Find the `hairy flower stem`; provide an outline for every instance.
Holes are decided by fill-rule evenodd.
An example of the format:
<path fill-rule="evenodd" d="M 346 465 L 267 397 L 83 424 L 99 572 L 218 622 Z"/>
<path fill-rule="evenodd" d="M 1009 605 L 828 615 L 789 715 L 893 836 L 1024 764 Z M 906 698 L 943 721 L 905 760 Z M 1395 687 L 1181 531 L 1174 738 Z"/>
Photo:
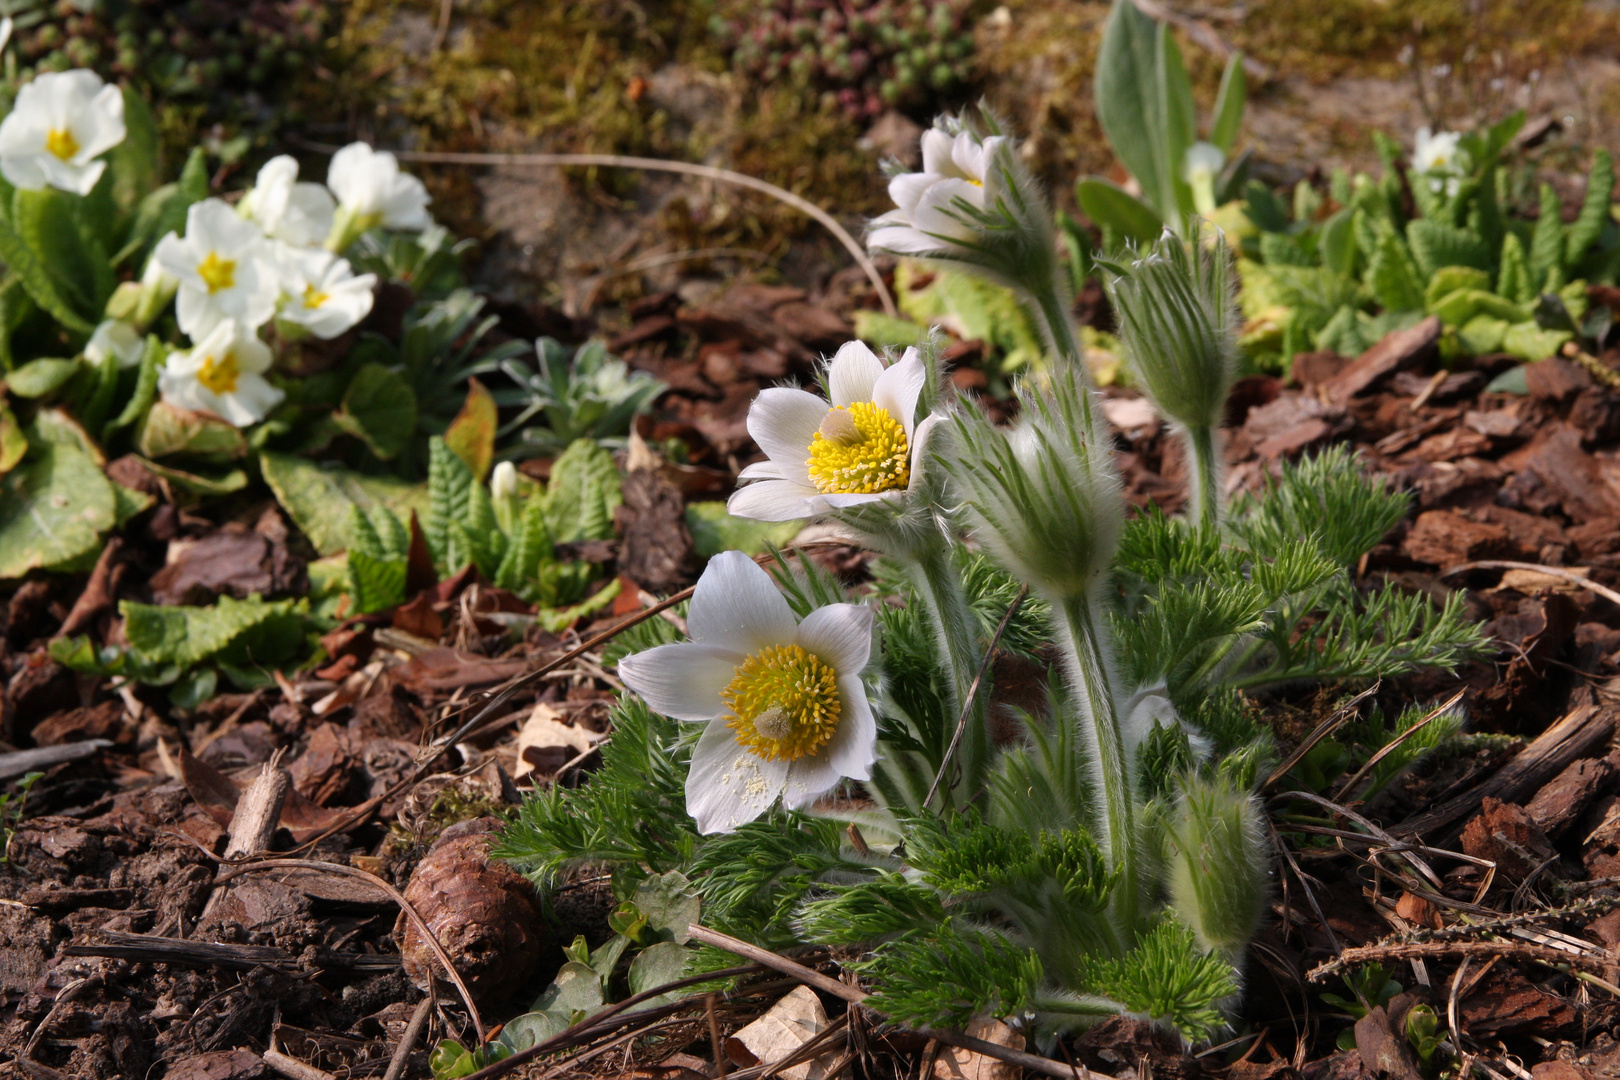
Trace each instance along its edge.
<path fill-rule="evenodd" d="M 1047 339 L 1058 356 L 1071 362 L 1082 372 L 1086 372 L 1083 351 L 1075 334 L 1072 322 L 1056 285 L 1052 283 L 1040 288 L 1026 288 L 1026 303 L 1033 307 L 1038 320 L 1045 327 Z"/>
<path fill-rule="evenodd" d="M 1135 802 L 1133 788 L 1134 766 L 1115 707 L 1110 652 L 1106 641 L 1101 608 L 1089 595 L 1066 598 L 1053 605 L 1067 631 L 1064 649 L 1082 741 L 1088 751 L 1098 806 L 1097 840 L 1120 877 L 1111 901 L 1119 926 L 1135 927 L 1139 890 L 1135 853 Z"/>
<path fill-rule="evenodd" d="M 956 718 L 960 716 L 983 656 L 976 619 L 961 586 L 961 574 L 951 559 L 951 546 L 942 534 L 915 545 L 903 561 L 919 602 L 924 605 L 930 625 L 934 628 L 939 658 L 944 667 L 949 694 L 945 726 L 940 733 L 940 754 L 946 752 Z M 966 805 L 981 789 L 989 757 L 988 688 L 983 686 L 973 699 L 957 757 L 961 780 L 954 784 L 949 772 L 942 787 L 943 805 Z"/>
<path fill-rule="evenodd" d="M 1211 427 L 1187 428 L 1182 434 L 1188 451 L 1191 477 L 1189 485 L 1189 521 L 1218 527 L 1222 509 L 1221 473 L 1222 463 L 1216 432 Z"/>

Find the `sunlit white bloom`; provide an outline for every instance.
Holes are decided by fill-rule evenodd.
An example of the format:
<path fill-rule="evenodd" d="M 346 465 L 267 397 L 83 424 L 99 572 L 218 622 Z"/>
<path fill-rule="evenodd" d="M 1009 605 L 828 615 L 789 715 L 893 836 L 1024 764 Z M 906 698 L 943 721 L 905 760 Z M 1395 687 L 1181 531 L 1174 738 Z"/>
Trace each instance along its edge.
<path fill-rule="evenodd" d="M 120 319 L 107 319 L 98 325 L 83 350 L 84 358 L 98 367 L 109 357 L 115 357 L 119 368 L 139 366 L 145 353 L 145 342 L 136 328 L 128 322 Z"/>
<path fill-rule="evenodd" d="M 0 173 L 15 187 L 34 191 L 49 186 L 85 196 L 93 189 L 107 165 L 97 158 L 123 141 L 126 134 L 123 97 L 118 87 L 106 84 L 90 70 L 42 73 L 19 91 L 12 110 L 0 124 Z"/>
<path fill-rule="evenodd" d="M 1442 131 L 1433 134 L 1428 126 L 1417 130 L 1413 158 L 1413 167 L 1417 172 L 1425 174 L 1438 173 L 1451 173 L 1457 171 L 1459 150 L 1460 133 Z"/>
<path fill-rule="evenodd" d="M 793 387 L 764 389 L 750 407 L 747 430 L 769 459 L 744 468 L 739 479 L 758 481 L 737 491 L 727 504 L 730 514 L 755 520 L 786 521 L 823 514 L 841 508 L 903 496 L 919 482 L 925 442 L 938 417 L 931 416 L 916 424 L 915 413 L 926 375 L 918 350 L 908 348 L 900 361 L 887 368 L 865 344 L 853 341 L 841 347 L 827 370 L 832 402 Z"/>
<path fill-rule="evenodd" d="M 251 330 L 261 325 L 273 315 L 279 291 L 277 270 L 271 261 L 271 251 L 257 226 L 239 216 L 229 205 L 214 197 L 192 205 L 188 210 L 185 237 L 165 236 L 155 248 L 153 259 L 160 271 L 178 280 L 177 316 L 181 329 L 196 341 L 209 334 L 222 320 L 231 319 Z"/>
<path fill-rule="evenodd" d="M 262 375 L 271 367 L 272 351 L 249 329 L 228 318 L 217 323 L 191 350 L 171 352 L 158 379 L 163 400 L 186 409 L 214 413 L 239 428 L 262 420 L 284 397 L 284 392 L 270 385 Z"/>
<path fill-rule="evenodd" d="M 862 605 L 836 604 L 818 608 L 800 622 L 764 570 L 740 552 L 728 551 L 713 558 L 698 583 L 687 618 L 691 642 L 656 647 L 620 660 L 619 676 L 654 709 L 675 719 L 707 724 L 693 752 L 686 788 L 688 811 L 702 833 L 728 832 L 766 812 L 780 796 L 785 807 L 802 810 L 837 785 L 841 778 L 867 780 L 876 757 L 876 726 L 860 676 L 871 656 L 873 613 Z"/>
<path fill-rule="evenodd" d="M 401 172 L 396 157 L 388 151 L 376 151 L 367 144 L 356 141 L 335 153 L 329 167 L 327 185 L 337 198 L 340 209 L 338 227 L 350 241 L 361 232 L 377 226 L 399 230 L 422 230 L 432 223 L 426 208 L 430 198 L 422 182 L 415 177 Z M 340 251 L 348 242 L 332 245 Z"/>
<path fill-rule="evenodd" d="M 277 255 L 281 270 L 282 305 L 278 313 L 278 319 L 303 327 L 321 339 L 333 339 L 358 324 L 372 310 L 376 274 L 355 275 L 349 262 L 324 249 L 297 249 L 283 244 Z"/>
<path fill-rule="evenodd" d="M 1008 139 L 997 135 L 980 140 L 967 130 L 953 135 L 934 127 L 923 134 L 921 142 L 923 171 L 897 175 L 889 182 L 889 193 L 897 208 L 874 221 L 868 244 L 873 250 L 918 255 L 948 251 L 975 237 L 979 228 L 972 219 L 971 210 L 983 211 L 994 204 L 1002 186 L 997 158 Z"/>
<path fill-rule="evenodd" d="M 10 41 L 14 28 L 13 20 L 10 16 L 6 16 L 0 19 L 0 52 L 2 52 Z"/>
<path fill-rule="evenodd" d="M 505 499 L 516 498 L 519 493 L 518 475 L 516 467 L 509 461 L 503 461 L 496 464 L 491 475 L 490 486 L 492 498 Z"/>
<path fill-rule="evenodd" d="M 258 173 L 254 186 L 243 198 L 238 207 L 239 213 L 259 226 L 265 235 L 298 247 L 306 247 L 323 243 L 331 231 L 336 204 L 332 194 L 322 184 L 297 181 L 299 168 L 296 159 L 288 155 L 280 155 L 267 162 Z"/>

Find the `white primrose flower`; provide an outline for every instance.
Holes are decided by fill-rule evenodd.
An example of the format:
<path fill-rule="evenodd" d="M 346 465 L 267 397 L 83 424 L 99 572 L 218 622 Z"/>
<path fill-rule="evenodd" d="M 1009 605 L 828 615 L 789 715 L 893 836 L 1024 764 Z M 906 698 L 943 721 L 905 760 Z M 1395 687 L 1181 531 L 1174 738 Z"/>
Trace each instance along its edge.
<path fill-rule="evenodd" d="M 301 327 L 323 340 L 335 338 L 360 322 L 372 310 L 376 274 L 355 275 L 349 262 L 323 249 L 299 249 L 281 244 L 278 252 L 283 300 L 277 318 Z"/>
<path fill-rule="evenodd" d="M 139 366 L 145 353 L 145 342 L 138 330 L 129 322 L 119 319 L 106 319 L 97 326 L 83 350 L 84 358 L 98 367 L 110 356 L 115 358 L 120 369 Z"/>
<path fill-rule="evenodd" d="M 284 392 L 270 385 L 262 375 L 271 367 L 272 355 L 268 346 L 257 337 L 253 330 L 228 318 L 217 323 L 191 350 L 171 352 L 158 379 L 163 400 L 189 410 L 210 412 L 241 428 L 259 421 L 285 397 Z"/>
<path fill-rule="evenodd" d="M 160 270 L 178 280 L 177 318 L 181 328 L 195 341 L 207 335 L 223 320 L 232 319 L 252 331 L 272 316 L 280 289 L 271 251 L 258 228 L 218 198 L 209 198 L 193 205 L 188 210 L 185 237 L 168 234 L 156 246 L 153 257 Z"/>
<path fill-rule="evenodd" d="M 396 157 L 388 151 L 376 151 L 367 144 L 357 141 L 337 151 L 330 162 L 327 184 L 337 198 L 342 214 L 353 222 L 356 234 L 378 225 L 395 230 L 422 230 L 432 223 L 426 208 L 431 199 L 422 182 L 415 177 L 401 172 Z"/>
<path fill-rule="evenodd" d="M 1007 138 L 995 135 L 981 140 L 966 130 L 952 135 L 936 127 L 924 132 L 921 142 L 923 171 L 893 176 L 888 190 L 897 208 L 875 220 L 868 242 L 871 249 L 903 255 L 925 255 L 950 251 L 975 238 L 979 231 L 970 211 L 983 211 L 995 204 L 1000 190 L 1000 175 L 994 164 Z"/>
<path fill-rule="evenodd" d="M 832 402 L 793 387 L 762 390 L 751 406 L 747 421 L 748 431 L 770 460 L 745 467 L 739 479 L 758 481 L 734 493 L 727 510 L 735 516 L 767 521 L 789 521 L 864 503 L 901 498 L 919 482 L 925 444 L 938 416 L 915 423 L 917 403 L 925 382 L 925 369 L 917 349 L 907 349 L 900 361 L 887 368 L 865 344 L 851 341 L 840 348 L 827 370 Z"/>
<path fill-rule="evenodd" d="M 1225 156 L 1221 149 L 1210 142 L 1198 141 L 1188 147 L 1184 160 L 1183 178 L 1192 190 L 1195 206 L 1199 214 L 1207 217 L 1216 211 L 1215 182 L 1225 164 Z"/>
<path fill-rule="evenodd" d="M 238 206 L 239 213 L 259 226 L 266 236 L 299 247 L 315 246 L 325 241 L 332 228 L 336 205 L 334 198 L 323 184 L 297 181 L 299 168 L 296 159 L 288 155 L 278 155 L 265 164 L 258 173 L 254 186 L 243 198 Z"/>
<path fill-rule="evenodd" d="M 872 651 L 872 612 L 851 603 L 818 607 L 800 623 L 766 572 L 741 552 L 727 551 L 712 559 L 697 585 L 687 619 L 691 642 L 656 647 L 621 660 L 619 676 L 655 710 L 678 720 L 707 724 L 692 754 L 687 784 L 687 809 L 702 833 L 727 832 L 764 814 L 779 797 L 790 810 L 808 807 L 845 777 L 865 781 L 876 758 L 876 726 L 860 676 Z"/>
<path fill-rule="evenodd" d="M 107 166 L 99 157 L 125 139 L 124 100 L 118 87 L 106 84 L 90 70 L 75 70 L 61 73 L 45 72 L 20 89 L 11 112 L 0 123 L 0 173 L 18 189 L 37 190 L 50 186 L 81 195 L 89 195 Z"/>
<path fill-rule="evenodd" d="M 1455 196 L 1460 187 L 1461 175 L 1464 171 L 1463 153 L 1459 146 L 1461 133 L 1443 131 L 1434 133 L 1426 126 L 1419 129 L 1416 134 L 1412 163 L 1415 172 L 1429 177 L 1430 190 L 1437 192 L 1444 190 L 1449 196 Z"/>

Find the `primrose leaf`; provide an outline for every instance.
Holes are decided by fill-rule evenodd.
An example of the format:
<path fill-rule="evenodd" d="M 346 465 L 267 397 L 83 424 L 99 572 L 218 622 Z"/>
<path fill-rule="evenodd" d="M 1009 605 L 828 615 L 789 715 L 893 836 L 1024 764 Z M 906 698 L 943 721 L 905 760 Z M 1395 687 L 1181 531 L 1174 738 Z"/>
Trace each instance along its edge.
<path fill-rule="evenodd" d="M 240 431 L 228 422 L 212 415 L 182 408 L 161 400 L 153 404 L 141 424 L 136 439 L 137 450 L 147 458 L 160 458 L 178 454 L 240 456 L 246 452 L 246 442 Z"/>
<path fill-rule="evenodd" d="M 392 478 L 366 476 L 345 470 L 323 468 L 299 456 L 265 451 L 260 457 L 261 472 L 276 498 L 323 556 L 345 550 L 352 544 L 349 511 L 353 505 L 366 509 L 386 507 L 406 519 L 412 510 L 426 511 L 428 501 L 426 488 Z"/>
<path fill-rule="evenodd" d="M 300 599 L 269 602 L 254 597 L 243 601 L 223 594 L 215 605 L 204 607 L 147 605 L 122 600 L 120 607 L 130 648 L 146 663 L 187 666 L 214 658 L 237 665 L 274 665 L 292 658 L 302 645 L 308 604 Z"/>
<path fill-rule="evenodd" d="M 613 534 L 613 511 L 623 502 L 619 477 L 611 454 L 587 438 L 574 441 L 554 462 L 546 495 L 545 509 L 548 527 L 555 541 L 564 543 L 611 538 Z"/>
<path fill-rule="evenodd" d="M 487 478 L 493 459 L 498 417 L 495 400 L 488 390 L 476 378 L 470 379 L 466 400 L 444 435 L 447 446 L 466 464 L 476 480 L 481 483 Z"/>
<path fill-rule="evenodd" d="M 99 548 L 101 534 L 116 524 L 117 502 L 112 486 L 88 454 L 70 443 L 46 443 L 36 446 L 23 462 L 0 478 L 0 579 L 21 577 L 30 570 L 67 564 Z"/>
<path fill-rule="evenodd" d="M 639 994 L 680 980 L 684 972 L 688 957 L 688 950 L 682 945 L 672 941 L 656 942 L 644 950 L 632 961 L 628 973 L 628 982 L 632 994 Z M 649 1000 L 645 1008 L 679 998 L 681 991 L 673 991 Z"/>
<path fill-rule="evenodd" d="M 682 945 L 689 939 L 689 927 L 701 917 L 701 900 L 686 877 L 678 872 L 672 871 L 665 874 L 650 876 L 639 885 L 634 896 L 634 904 L 646 917 L 649 928 Z"/>
<path fill-rule="evenodd" d="M 370 363 L 361 367 L 350 382 L 343 399 L 342 408 L 332 417 L 339 428 L 361 439 L 381 459 L 388 460 L 398 455 L 410 441 L 415 431 L 417 416 L 417 401 L 411 387 L 394 372 L 382 364 Z"/>

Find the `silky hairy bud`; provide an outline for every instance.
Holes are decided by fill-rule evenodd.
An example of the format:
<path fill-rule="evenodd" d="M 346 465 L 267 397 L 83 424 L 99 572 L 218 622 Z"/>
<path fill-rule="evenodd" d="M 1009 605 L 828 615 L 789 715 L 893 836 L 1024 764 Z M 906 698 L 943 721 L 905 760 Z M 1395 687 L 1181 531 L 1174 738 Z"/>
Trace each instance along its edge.
<path fill-rule="evenodd" d="M 1204 948 L 1219 951 L 1234 961 L 1242 954 L 1261 918 L 1268 889 L 1269 854 L 1261 829 L 1261 813 L 1252 795 L 1223 778 L 1211 779 L 1192 774 L 1184 779 L 1169 838 L 1169 884 L 1173 907 L 1189 925 Z"/>
<path fill-rule="evenodd" d="M 1156 246 L 1137 259 L 1106 264 L 1110 296 L 1119 315 L 1119 337 L 1131 373 L 1159 409 L 1187 429 L 1218 429 L 1227 397 L 1238 370 L 1237 323 L 1231 253 L 1218 236 L 1213 244 L 1204 242 L 1196 225 L 1185 240 L 1167 231 Z"/>
<path fill-rule="evenodd" d="M 977 535 L 1003 566 L 1040 595 L 1055 602 L 1083 598 L 1103 579 L 1124 526 L 1124 515 L 1118 481 L 1108 461 L 1108 437 L 1099 427 L 1081 371 L 1066 367 L 1052 373 L 1050 387 L 1040 391 L 1027 382 L 1020 391 L 1025 411 L 1012 431 L 1003 432 L 978 413 L 958 412 L 945 466 L 965 499 L 966 511 Z"/>

